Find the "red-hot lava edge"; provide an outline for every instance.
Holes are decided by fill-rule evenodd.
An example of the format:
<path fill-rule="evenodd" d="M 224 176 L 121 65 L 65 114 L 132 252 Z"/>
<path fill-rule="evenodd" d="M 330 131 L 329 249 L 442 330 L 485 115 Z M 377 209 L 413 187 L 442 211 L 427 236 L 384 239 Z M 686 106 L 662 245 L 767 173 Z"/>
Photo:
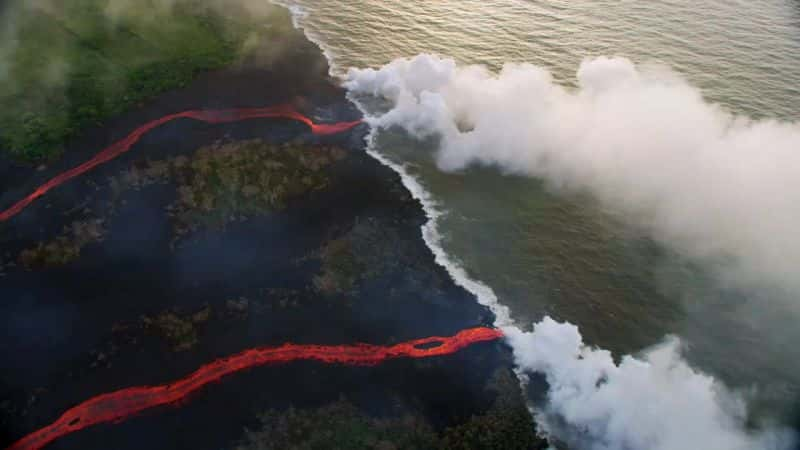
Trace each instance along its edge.
<path fill-rule="evenodd" d="M 40 449 L 58 438 L 96 424 L 123 420 L 144 410 L 178 401 L 200 388 L 225 376 L 248 368 L 262 365 L 286 363 L 298 360 L 314 360 L 326 363 L 359 366 L 372 366 L 395 358 L 425 358 L 451 354 L 476 343 L 500 339 L 503 335 L 499 329 L 480 327 L 463 330 L 451 337 L 430 337 L 406 342 L 390 346 L 380 346 L 365 344 L 326 346 L 322 345 L 301 345 L 288 343 L 281 346 L 250 349 L 229 357 L 217 360 L 201 367 L 187 377 L 165 385 L 146 387 L 132 387 L 94 397 L 68 410 L 55 422 L 26 436 L 12 445 L 9 450 L 27 450 Z"/>
<path fill-rule="evenodd" d="M 153 129 L 173 120 L 183 118 L 189 118 L 210 123 L 226 123 L 259 118 L 280 118 L 300 121 L 308 125 L 313 133 L 317 135 L 327 135 L 339 133 L 348 130 L 361 123 L 362 121 L 343 122 L 330 124 L 316 124 L 309 118 L 298 112 L 291 105 L 279 105 L 270 107 L 242 109 L 210 110 L 198 110 L 186 111 L 162 117 L 147 123 L 136 129 L 125 138 L 109 146 L 84 163 L 60 174 L 39 187 L 32 193 L 15 204 L 7 210 L 0 212 L 0 222 L 6 221 L 18 214 L 31 203 L 52 189 L 92 169 L 113 159 L 126 152 L 146 133 Z"/>

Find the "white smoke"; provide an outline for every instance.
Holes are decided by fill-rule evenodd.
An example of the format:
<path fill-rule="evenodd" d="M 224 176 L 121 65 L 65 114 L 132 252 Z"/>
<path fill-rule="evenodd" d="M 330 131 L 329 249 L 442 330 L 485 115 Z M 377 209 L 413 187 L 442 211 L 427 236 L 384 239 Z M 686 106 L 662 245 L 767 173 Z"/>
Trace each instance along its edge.
<path fill-rule="evenodd" d="M 459 66 L 452 60 L 424 54 L 411 59 L 399 59 L 379 69 L 350 69 L 345 86 L 356 93 L 377 95 L 392 100 L 394 107 L 370 122 L 381 127 L 400 126 L 419 137 L 441 136 L 438 163 L 442 170 L 459 170 L 473 163 L 498 166 L 504 171 L 541 177 L 554 187 L 591 192 L 607 207 L 624 214 L 634 224 L 648 229 L 654 238 L 699 261 L 724 264 L 726 277 L 746 285 L 773 285 L 793 291 L 800 289 L 800 233 L 795 232 L 800 222 L 800 125 L 775 121 L 755 121 L 733 115 L 704 100 L 699 90 L 665 67 L 638 67 L 624 58 L 598 58 L 584 61 L 577 72 L 577 89 L 567 89 L 554 82 L 548 71 L 530 64 L 507 64 L 498 75 L 481 66 Z"/>
<path fill-rule="evenodd" d="M 641 359 L 625 355 L 618 366 L 608 351 L 590 348 L 584 345 L 577 327 L 546 318 L 529 333 L 510 326 L 504 330 L 515 355 L 516 363 L 522 370 L 544 374 L 550 387 L 546 413 L 567 422 L 569 430 L 564 434 L 575 447 L 596 450 L 678 450 L 694 449 L 713 450 L 788 449 L 793 445 L 793 435 L 790 431 L 774 429 L 758 432 L 745 432 L 746 409 L 744 400 L 728 391 L 711 377 L 695 371 L 681 358 L 679 341 L 675 337 L 644 354 Z"/>
<path fill-rule="evenodd" d="M 727 274 L 745 283 L 767 283 L 790 289 L 800 288 L 800 279 L 793 274 L 800 261 L 800 237 L 794 237 L 794 224 L 800 224 L 800 156 L 795 148 L 800 142 L 800 126 L 772 121 L 756 122 L 730 114 L 704 100 L 699 91 L 670 70 L 658 67 L 638 68 L 626 59 L 600 58 L 584 62 L 578 71 L 578 89 L 570 90 L 556 84 L 547 71 L 532 65 L 508 65 L 497 75 L 480 66 L 459 67 L 454 61 L 422 54 L 414 59 L 399 59 L 379 69 L 350 69 L 345 85 L 352 93 L 388 98 L 393 105 L 386 113 L 368 119 L 376 127 L 400 126 L 418 137 L 441 137 L 437 161 L 442 170 L 459 170 L 473 163 L 497 166 L 503 171 L 540 177 L 556 188 L 591 192 L 607 206 L 626 214 L 635 224 L 648 228 L 657 239 L 700 261 L 726 262 Z M 679 339 L 671 338 L 637 358 L 627 355 L 617 365 L 608 351 L 586 347 L 576 326 L 543 319 L 529 334 L 505 322 L 504 328 L 520 371 L 542 373 L 548 381 L 546 420 L 557 435 L 576 447 L 603 450 L 683 450 L 691 447 L 705 450 L 790 449 L 795 442 L 793 432 L 771 427 L 748 431 L 746 402 L 716 380 L 691 368 L 681 355 Z M 568 430 L 557 433 L 561 421 Z"/>

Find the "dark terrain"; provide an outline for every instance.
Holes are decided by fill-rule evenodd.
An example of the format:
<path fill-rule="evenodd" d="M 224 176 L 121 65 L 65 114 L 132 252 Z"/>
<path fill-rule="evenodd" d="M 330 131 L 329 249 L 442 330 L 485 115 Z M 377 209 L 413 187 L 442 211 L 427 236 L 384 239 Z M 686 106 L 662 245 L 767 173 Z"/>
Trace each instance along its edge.
<path fill-rule="evenodd" d="M 94 395 L 133 385 L 161 384 L 184 376 L 206 362 L 252 347 L 288 342 L 329 344 L 365 342 L 387 344 L 493 323 L 491 313 L 455 284 L 436 262 L 419 234 L 426 217 L 393 172 L 364 153 L 365 124 L 339 136 L 315 138 L 304 124 L 285 120 L 261 119 L 226 125 L 211 125 L 185 120 L 169 123 L 145 136 L 129 153 L 55 190 L 0 227 L 0 426 L 3 446 L 55 420 L 65 409 Z M 148 411 L 122 423 L 97 426 L 66 437 L 49 447 L 62 449 L 377 448 L 533 448 L 540 445 L 510 366 L 510 353 L 502 343 L 480 344 L 452 356 L 427 360 L 402 360 L 367 369 L 306 362 L 256 368 L 224 379 L 177 405 Z M 203 75 L 187 88 L 170 92 L 69 142 L 63 161 L 40 169 L 0 162 L 0 208 L 6 208 L 47 179 L 84 160 L 147 121 L 178 111 L 202 108 L 257 107 L 289 102 L 319 123 L 357 120 L 359 113 L 327 76 L 327 65 L 319 50 L 297 32 L 286 38 L 293 49 L 267 65 L 246 65 Z M 184 201 L 181 217 L 172 213 L 189 175 L 158 171 L 183 156 L 190 166 L 220 147 L 235 155 L 245 141 L 264 151 L 289 151 L 304 155 L 335 151 L 339 155 L 317 170 L 298 163 L 297 173 L 317 174 L 304 188 L 294 188 L 298 177 L 283 179 L 280 201 L 249 204 L 250 194 L 223 195 L 212 190 L 230 187 L 226 179 L 197 188 L 200 195 L 216 196 L 209 209 Z M 154 176 L 131 180 L 131 170 Z M 214 168 L 228 161 L 211 157 Z M 255 167 L 247 160 L 235 171 Z"/>

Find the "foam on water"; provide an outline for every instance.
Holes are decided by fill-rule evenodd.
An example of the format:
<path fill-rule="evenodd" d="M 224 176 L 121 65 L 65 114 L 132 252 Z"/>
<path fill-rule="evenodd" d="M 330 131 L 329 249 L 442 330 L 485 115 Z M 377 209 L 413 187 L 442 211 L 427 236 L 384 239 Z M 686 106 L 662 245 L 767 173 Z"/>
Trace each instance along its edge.
<path fill-rule="evenodd" d="M 368 154 L 397 173 L 412 196 L 420 202 L 428 219 L 421 229 L 422 237 L 440 266 L 444 267 L 455 283 L 474 295 L 479 303 L 490 309 L 495 316 L 494 325 L 508 334 L 517 366 L 515 370 L 522 384 L 526 385 L 527 373 L 537 372 L 545 375 L 551 387 L 543 410 L 534 412 L 541 432 L 550 433 L 580 448 L 599 449 L 645 449 L 678 450 L 694 445 L 720 450 L 758 448 L 781 450 L 793 448 L 796 441 L 794 432 L 778 426 L 764 425 L 760 431 L 748 430 L 746 404 L 742 396 L 729 390 L 716 379 L 689 366 L 682 356 L 682 346 L 677 338 L 669 336 L 661 346 L 644 352 L 639 357 L 625 356 L 620 364 L 615 363 L 610 352 L 585 345 L 576 326 L 566 322 L 560 323 L 547 317 L 534 325 L 532 332 L 525 332 L 515 324 L 509 307 L 502 304 L 494 290 L 485 283 L 472 277 L 458 260 L 445 251 L 439 223 L 448 212 L 425 187 L 422 181 L 410 173 L 409 168 L 381 153 L 377 145 L 378 127 L 373 127 L 366 138 Z M 296 27 L 303 29 L 308 38 L 320 47 L 330 64 L 330 75 L 341 75 L 345 73 L 337 64 L 336 54 L 320 35 L 305 25 L 309 12 L 293 3 L 282 0 L 272 1 L 290 9 Z M 371 122 L 376 120 L 352 91 L 347 96 Z M 689 422 L 678 420 L 671 426 L 663 426 L 663 419 L 678 418 L 691 411 Z M 647 415 L 641 415 L 642 402 L 649 402 Z M 591 411 L 581 413 L 581 405 L 592 404 Z M 670 395 L 664 395 L 665 389 L 681 397 L 679 402 Z M 683 425 L 693 425 L 691 432 L 685 433 Z"/>
<path fill-rule="evenodd" d="M 460 263 L 446 253 L 442 245 L 442 235 L 438 227 L 439 219 L 446 213 L 418 179 L 412 176 L 404 165 L 392 161 L 376 149 L 377 128 L 372 127 L 366 138 L 368 154 L 384 165 L 395 171 L 401 178 L 403 185 L 422 206 L 428 220 L 422 227 L 421 231 L 424 241 L 434 254 L 437 264 L 445 268 L 455 283 L 474 295 L 481 304 L 489 308 L 495 316 L 494 325 L 499 328 L 512 326 L 511 312 L 508 307 L 500 303 L 494 291 L 487 285 L 470 277 Z M 275 4 L 288 8 L 292 15 L 293 23 L 297 28 L 302 29 L 308 38 L 320 48 L 327 59 L 330 67 L 329 72 L 332 76 L 343 73 L 337 65 L 334 51 L 329 48 L 322 37 L 303 25 L 310 13 L 300 6 L 284 0 L 272 0 Z M 356 105 L 365 117 L 369 117 L 370 113 L 364 104 L 349 92 L 348 99 Z"/>

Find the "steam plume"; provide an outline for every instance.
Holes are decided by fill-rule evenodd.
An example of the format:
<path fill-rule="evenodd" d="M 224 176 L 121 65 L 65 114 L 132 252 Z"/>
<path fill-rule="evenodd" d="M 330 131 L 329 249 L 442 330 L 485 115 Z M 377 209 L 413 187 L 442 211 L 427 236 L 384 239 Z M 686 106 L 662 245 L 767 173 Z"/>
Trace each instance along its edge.
<path fill-rule="evenodd" d="M 775 429 L 754 433 L 745 431 L 746 409 L 744 401 L 728 391 L 711 377 L 695 371 L 680 356 L 680 342 L 674 337 L 647 352 L 639 359 L 626 355 L 617 366 L 609 351 L 590 348 L 584 345 L 577 327 L 545 318 L 529 334 L 512 327 L 505 330 L 509 343 L 513 346 L 516 362 L 522 370 L 543 373 L 549 384 L 547 412 L 563 420 L 569 429 L 565 434 L 574 447 L 602 450 L 678 450 L 691 448 L 709 450 L 792 449 L 793 437 L 790 431 Z"/>
<path fill-rule="evenodd" d="M 590 192 L 608 208 L 625 214 L 634 224 L 648 229 L 654 238 L 699 261 L 725 266 L 722 274 L 744 284 L 767 284 L 795 291 L 800 288 L 800 278 L 795 275 L 800 264 L 800 235 L 795 231 L 800 220 L 800 125 L 771 120 L 755 121 L 732 114 L 704 100 L 699 90 L 665 67 L 637 67 L 625 58 L 597 58 L 584 61 L 577 72 L 577 89 L 569 90 L 555 83 L 548 71 L 530 64 L 509 64 L 497 75 L 480 66 L 459 66 L 452 60 L 424 54 L 411 59 L 399 59 L 379 69 L 351 69 L 345 85 L 354 92 L 385 97 L 395 105 L 388 112 L 370 120 L 380 127 L 400 126 L 418 137 L 440 136 L 441 142 L 437 157 L 440 169 L 454 171 L 475 164 L 497 166 L 503 171 L 540 177 L 555 187 Z"/>
<path fill-rule="evenodd" d="M 376 127 L 398 126 L 419 137 L 440 137 L 437 161 L 441 169 L 454 172 L 473 164 L 495 166 L 506 172 L 543 178 L 554 188 L 588 192 L 635 223 L 649 230 L 654 238 L 702 262 L 724 263 L 724 274 L 744 283 L 769 284 L 792 290 L 800 287 L 794 273 L 800 259 L 800 240 L 793 232 L 794 224 L 800 223 L 800 194 L 798 189 L 800 126 L 776 121 L 757 122 L 733 115 L 704 100 L 700 92 L 670 70 L 652 66 L 638 68 L 626 58 L 601 58 L 585 61 L 577 72 L 577 88 L 572 91 L 554 83 L 549 72 L 536 66 L 509 64 L 497 75 L 480 66 L 458 67 L 454 61 L 426 54 L 410 59 L 399 59 L 379 69 L 350 69 L 345 85 L 353 93 L 387 98 L 393 104 L 387 112 L 367 119 Z M 544 420 L 555 435 L 577 448 L 605 450 L 760 449 L 790 449 L 796 441 L 793 432 L 764 424 L 760 431 L 748 429 L 746 402 L 709 375 L 696 371 L 682 358 L 680 340 L 672 337 L 639 357 L 626 356 L 616 365 L 610 352 L 585 346 L 576 326 L 546 318 L 528 334 L 504 321 L 504 330 L 521 373 L 543 373 L 549 384 Z"/>

